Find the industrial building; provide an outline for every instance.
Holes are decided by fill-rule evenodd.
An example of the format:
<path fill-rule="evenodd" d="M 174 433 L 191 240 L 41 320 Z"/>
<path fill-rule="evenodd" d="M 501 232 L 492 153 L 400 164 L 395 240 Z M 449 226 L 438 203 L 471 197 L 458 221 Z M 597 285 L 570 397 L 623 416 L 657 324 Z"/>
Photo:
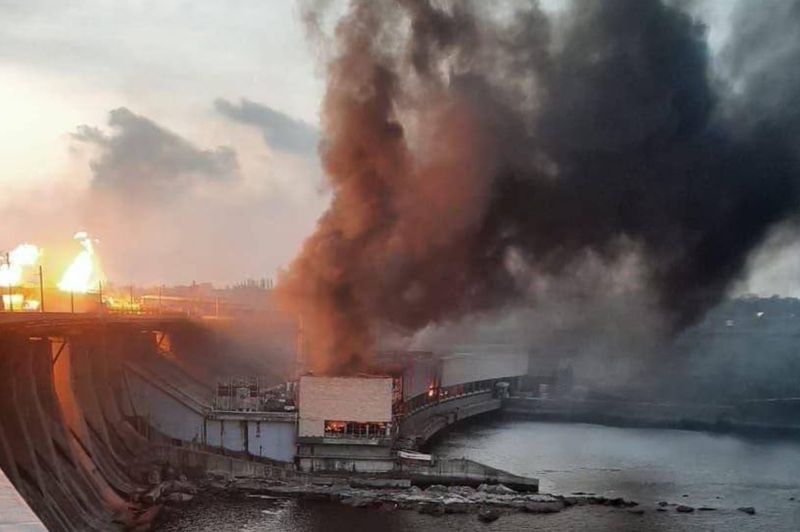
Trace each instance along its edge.
<path fill-rule="evenodd" d="M 302 471 L 356 471 L 377 473 L 391 471 L 395 465 L 392 452 L 393 420 L 393 379 L 389 377 L 368 376 L 356 377 L 323 377 L 303 376 L 299 381 L 297 452 L 297 466 Z"/>

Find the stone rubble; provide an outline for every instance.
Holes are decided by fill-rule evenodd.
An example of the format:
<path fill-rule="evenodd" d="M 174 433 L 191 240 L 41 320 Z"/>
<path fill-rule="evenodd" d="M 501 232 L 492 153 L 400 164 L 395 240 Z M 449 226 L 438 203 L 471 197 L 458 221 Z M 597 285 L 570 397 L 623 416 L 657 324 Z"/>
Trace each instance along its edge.
<path fill-rule="evenodd" d="M 522 512 L 532 514 L 553 514 L 575 506 L 596 505 L 622 509 L 632 515 L 643 516 L 646 512 L 637 502 L 618 497 L 607 497 L 578 492 L 568 496 L 523 492 L 519 492 L 501 484 L 491 485 L 483 484 L 478 487 L 432 485 L 423 490 L 415 485 L 408 488 L 369 488 L 353 487 L 345 483 L 316 484 L 308 482 L 285 482 L 261 479 L 234 478 L 224 472 L 212 472 L 196 483 L 188 480 L 183 476 L 165 475 L 169 480 L 161 480 L 140 495 L 137 502 L 142 505 L 141 514 L 125 529 L 143 532 L 151 529 L 152 524 L 159 516 L 191 503 L 199 493 L 207 496 L 242 495 L 272 499 L 297 498 L 336 502 L 356 508 L 366 508 L 381 511 L 412 510 L 424 515 L 443 516 L 450 514 L 476 514 L 480 521 L 490 523 L 511 512 Z M 666 512 L 671 506 L 676 512 L 686 514 L 695 512 L 696 507 L 660 501 L 654 507 L 657 512 Z M 742 506 L 738 511 L 754 516 L 755 508 Z M 716 511 L 713 507 L 703 506 L 696 509 L 702 512 Z"/>
<path fill-rule="evenodd" d="M 622 498 L 608 498 L 600 496 L 561 496 L 545 494 L 518 492 L 501 484 L 495 485 L 481 485 L 477 489 L 466 486 L 451 486 L 433 485 L 424 490 L 414 486 L 404 489 L 375 489 L 355 488 L 348 485 L 280 484 L 265 482 L 257 488 L 251 480 L 242 484 L 246 489 L 271 496 L 333 501 L 356 508 L 372 508 L 386 511 L 396 509 L 413 510 L 426 515 L 440 516 L 458 513 L 477 513 L 479 519 L 485 522 L 494 521 L 505 512 L 522 512 L 534 514 L 553 514 L 573 506 L 586 505 L 600 505 L 621 508 L 633 508 L 639 504 L 634 501 L 629 501 Z M 239 487 L 235 481 L 230 487 Z"/>

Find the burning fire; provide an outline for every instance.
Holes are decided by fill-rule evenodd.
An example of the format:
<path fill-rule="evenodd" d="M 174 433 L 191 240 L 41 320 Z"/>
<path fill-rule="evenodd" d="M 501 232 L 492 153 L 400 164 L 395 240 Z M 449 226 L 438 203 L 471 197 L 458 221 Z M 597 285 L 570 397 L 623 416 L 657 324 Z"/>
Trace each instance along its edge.
<path fill-rule="evenodd" d="M 0 264 L 0 286 L 5 287 L 19 286 L 23 279 L 23 274 L 26 267 L 34 266 L 37 262 L 41 252 L 37 246 L 30 244 L 22 244 L 18 246 L 5 257 L 6 261 L 4 264 Z"/>
<path fill-rule="evenodd" d="M 66 292 L 80 293 L 84 294 L 95 288 L 99 280 L 95 263 L 95 258 L 94 247 L 92 241 L 87 233 L 82 231 L 75 234 L 74 239 L 78 240 L 83 249 L 75 258 L 62 277 L 58 285 L 59 289 Z"/>

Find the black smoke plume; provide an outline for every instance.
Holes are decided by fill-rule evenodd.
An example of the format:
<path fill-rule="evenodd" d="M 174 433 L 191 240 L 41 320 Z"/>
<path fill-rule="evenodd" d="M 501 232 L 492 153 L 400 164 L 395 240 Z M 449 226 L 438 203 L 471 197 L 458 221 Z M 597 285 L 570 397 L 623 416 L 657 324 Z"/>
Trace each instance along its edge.
<path fill-rule="evenodd" d="M 745 35 L 751 42 L 722 54 L 729 69 L 712 66 L 705 27 L 678 6 L 659 0 L 577 0 L 558 15 L 548 15 L 534 2 L 514 3 L 422 0 L 354 0 L 336 28 L 322 112 L 321 158 L 333 192 L 333 201 L 278 288 L 286 305 L 303 316 L 315 369 L 330 372 L 351 371 L 373 348 L 372 324 L 382 319 L 412 330 L 502 306 L 529 295 L 529 286 L 535 276 L 557 277 L 590 255 L 612 263 L 626 253 L 635 253 L 643 267 L 644 289 L 652 295 L 672 332 L 693 323 L 720 299 L 744 269 L 749 255 L 775 225 L 794 216 L 800 201 L 797 30 L 775 35 L 772 27 L 800 28 L 799 2 L 772 2 L 785 8 L 777 22 L 753 3 Z M 768 54 L 761 39 L 781 40 L 783 54 Z"/>

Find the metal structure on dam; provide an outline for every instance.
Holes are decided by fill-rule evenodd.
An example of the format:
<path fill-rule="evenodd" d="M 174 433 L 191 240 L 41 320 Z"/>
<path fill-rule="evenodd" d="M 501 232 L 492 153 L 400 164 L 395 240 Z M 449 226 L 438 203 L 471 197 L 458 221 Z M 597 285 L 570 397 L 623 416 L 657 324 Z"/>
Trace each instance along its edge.
<path fill-rule="evenodd" d="M 304 442 L 297 437 L 297 411 L 220 410 L 213 397 L 215 385 L 209 378 L 231 363 L 218 346 L 209 348 L 219 327 L 235 326 L 235 321 L 204 320 L 182 316 L 20 313 L 0 315 L 0 469 L 48 530 L 107 530 L 138 525 L 135 501 L 147 487 L 147 474 L 156 462 L 185 470 L 223 470 L 233 475 L 274 478 L 306 478 L 343 472 L 319 470 L 319 462 L 309 471 L 302 469 L 302 446 L 314 440 L 319 457 L 333 449 L 336 464 L 344 463 L 356 474 L 400 475 L 421 483 L 453 479 L 463 482 L 528 482 L 527 488 L 536 489 L 536 482 L 472 463 L 439 464 L 437 468 L 400 466 L 394 446 L 385 448 L 386 460 L 365 454 L 376 449 L 370 445 L 342 446 L 343 440 L 326 436 Z M 484 368 L 492 378 L 469 380 L 456 363 L 444 361 L 434 381 L 418 377 L 401 401 L 391 441 L 423 442 L 443 428 L 462 419 L 500 408 L 500 400 L 495 397 L 496 367 Z M 390 469 L 379 474 L 367 468 L 382 463 Z M 25 505 L 18 505 L 15 515 L 24 515 Z"/>

